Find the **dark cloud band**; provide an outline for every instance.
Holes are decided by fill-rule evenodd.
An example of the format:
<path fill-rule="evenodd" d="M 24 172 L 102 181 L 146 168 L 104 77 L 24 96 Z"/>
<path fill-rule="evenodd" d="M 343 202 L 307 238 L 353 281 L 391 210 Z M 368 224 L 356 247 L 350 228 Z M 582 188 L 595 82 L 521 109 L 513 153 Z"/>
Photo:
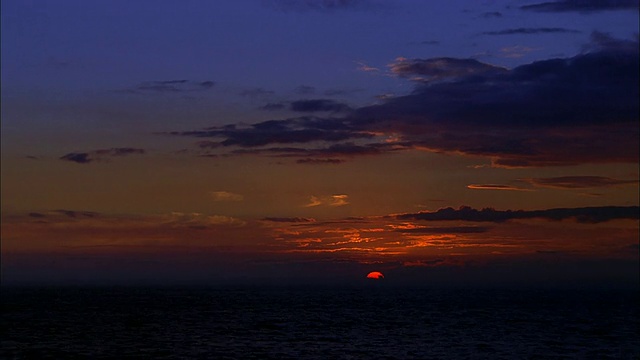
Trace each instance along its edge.
<path fill-rule="evenodd" d="M 627 219 L 636 220 L 640 218 L 640 207 L 636 206 L 630 206 L 624 207 L 618 206 L 596 207 L 572 208 L 561 208 L 541 210 L 497 210 L 490 208 L 485 208 L 480 210 L 465 206 L 456 209 L 449 207 L 433 212 L 425 212 L 401 214 L 395 217 L 402 220 L 447 221 L 453 220 L 477 222 L 501 222 L 519 219 L 532 219 L 537 218 L 557 221 L 571 219 L 581 223 L 598 223 L 618 219 Z"/>

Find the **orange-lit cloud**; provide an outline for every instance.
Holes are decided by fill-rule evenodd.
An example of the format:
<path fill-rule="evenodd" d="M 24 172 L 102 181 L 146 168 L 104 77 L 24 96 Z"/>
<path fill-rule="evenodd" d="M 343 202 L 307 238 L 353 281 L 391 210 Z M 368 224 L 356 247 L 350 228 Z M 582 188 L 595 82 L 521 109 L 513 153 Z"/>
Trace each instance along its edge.
<path fill-rule="evenodd" d="M 230 192 L 226 191 L 213 191 L 210 193 L 214 201 L 222 202 L 225 201 L 241 201 L 245 198 L 244 197 L 243 195 Z"/>
<path fill-rule="evenodd" d="M 335 207 L 340 206 L 349 205 L 348 199 L 348 195 L 344 194 L 335 194 L 337 195 L 323 196 L 311 196 L 308 204 L 304 205 L 306 207 L 313 207 L 322 205 Z"/>
<path fill-rule="evenodd" d="M 471 184 L 466 187 L 470 189 L 483 190 L 497 190 L 518 191 L 532 191 L 534 190 L 524 188 L 516 187 L 511 185 L 495 184 Z"/>
<path fill-rule="evenodd" d="M 519 179 L 538 187 L 544 187 L 562 189 L 577 189 L 603 187 L 613 187 L 617 186 L 638 184 L 640 180 L 625 180 L 599 176 L 562 176 L 564 177 L 541 178 L 531 178 Z"/>

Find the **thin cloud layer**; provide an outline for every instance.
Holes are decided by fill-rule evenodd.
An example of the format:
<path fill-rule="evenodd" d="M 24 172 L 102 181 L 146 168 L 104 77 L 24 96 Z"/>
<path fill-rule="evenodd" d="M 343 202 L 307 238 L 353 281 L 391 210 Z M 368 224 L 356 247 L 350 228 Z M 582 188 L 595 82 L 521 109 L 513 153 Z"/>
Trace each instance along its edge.
<path fill-rule="evenodd" d="M 498 184 L 471 184 L 466 187 L 470 189 L 481 190 L 497 190 L 518 191 L 531 191 L 531 190 L 510 185 Z"/>
<path fill-rule="evenodd" d="M 243 195 L 230 192 L 226 191 L 214 191 L 210 193 L 214 201 L 219 202 L 227 202 L 229 201 L 234 202 L 241 201 L 245 198 L 244 197 Z"/>
<path fill-rule="evenodd" d="M 481 33 L 484 35 L 509 35 L 524 34 L 526 35 L 539 34 L 568 33 L 580 33 L 580 31 L 570 29 L 554 27 L 552 28 L 544 27 L 539 28 L 520 28 L 508 29 L 497 31 L 490 31 Z"/>
<path fill-rule="evenodd" d="M 305 113 L 324 112 L 337 113 L 350 111 L 351 107 L 343 103 L 328 99 L 306 99 L 302 100 L 298 100 L 290 102 L 288 107 L 290 111 Z M 278 110 L 282 110 L 287 107 L 287 103 L 268 103 L 261 109 L 271 111 Z"/>
<path fill-rule="evenodd" d="M 96 150 L 88 152 L 75 152 L 66 154 L 60 157 L 61 160 L 69 161 L 81 164 L 85 164 L 93 162 L 98 162 L 107 161 L 111 158 L 115 157 L 119 157 L 138 154 L 145 154 L 145 150 L 136 148 L 112 148 L 110 149 L 104 149 Z"/>
<path fill-rule="evenodd" d="M 541 178 L 533 178 L 521 179 L 519 180 L 524 181 L 536 186 L 541 187 L 565 189 L 578 189 L 585 188 L 608 187 L 613 187 L 623 185 L 639 184 L 639 180 L 623 180 L 606 177 L 596 176 L 565 176 L 563 177 Z"/>
<path fill-rule="evenodd" d="M 137 93 L 177 93 L 190 92 L 205 91 L 214 88 L 215 82 L 209 80 L 203 81 L 194 81 L 183 79 L 179 80 L 145 81 L 126 91 L 128 92 Z"/>
<path fill-rule="evenodd" d="M 477 222 L 502 222 L 519 219 L 532 219 L 536 218 L 557 221 L 569 219 L 573 219 L 580 223 L 597 223 L 620 219 L 627 219 L 636 220 L 640 218 L 640 207 L 636 206 L 629 206 L 625 207 L 619 206 L 592 207 L 574 208 L 560 208 L 541 210 L 496 210 L 492 208 L 485 208 L 480 210 L 465 206 L 455 209 L 450 207 L 441 209 L 434 212 L 427 212 L 411 213 L 396 215 L 396 219 L 405 220 L 446 221 L 455 220 Z"/>
<path fill-rule="evenodd" d="M 348 195 L 344 194 L 335 194 L 337 195 L 323 196 L 311 196 L 308 203 L 303 207 L 327 206 L 335 207 L 349 205 L 348 199 Z"/>
<path fill-rule="evenodd" d="M 456 226 L 454 227 L 414 227 L 403 229 L 395 229 L 395 231 L 400 232 L 406 234 L 466 234 L 483 233 L 488 232 L 491 228 L 487 227 L 473 226 Z"/>
<path fill-rule="evenodd" d="M 520 9 L 528 11 L 545 12 L 595 12 L 617 10 L 632 10 L 640 8 L 637 0 L 558 0 L 556 1 L 545 2 L 521 6 Z"/>
<path fill-rule="evenodd" d="M 357 131 L 344 122 L 342 118 L 331 119 L 306 116 L 281 120 L 271 120 L 251 125 L 247 127 L 240 127 L 232 124 L 219 127 L 212 127 L 202 130 L 168 133 L 173 135 L 220 138 L 225 139 L 217 143 L 221 147 L 237 146 L 242 147 L 256 147 L 273 144 L 306 143 L 316 141 L 326 141 L 335 142 L 349 139 L 370 138 L 374 135 L 364 131 Z"/>
<path fill-rule="evenodd" d="M 286 11 L 304 12 L 313 11 L 328 12 L 350 10 L 363 10 L 372 9 L 378 6 L 377 1 L 369 0 L 269 0 L 265 3 L 279 10 Z"/>
<path fill-rule="evenodd" d="M 295 223 L 312 223 L 316 221 L 316 220 L 312 218 L 294 217 L 266 217 L 262 219 L 263 221 L 274 222 Z"/>
<path fill-rule="evenodd" d="M 474 59 L 441 58 L 423 59 L 415 59 L 397 58 L 395 62 L 389 65 L 391 72 L 402 77 L 407 77 L 423 81 L 436 81 L 448 79 L 454 79 L 474 75 L 484 74 L 492 72 L 503 72 L 505 69 L 480 62 Z"/>

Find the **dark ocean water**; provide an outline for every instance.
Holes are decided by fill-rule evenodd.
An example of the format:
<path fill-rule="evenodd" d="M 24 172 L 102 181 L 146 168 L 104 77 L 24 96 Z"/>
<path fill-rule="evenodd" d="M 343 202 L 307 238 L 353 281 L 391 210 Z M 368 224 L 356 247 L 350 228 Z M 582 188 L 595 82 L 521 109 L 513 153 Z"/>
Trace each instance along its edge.
<path fill-rule="evenodd" d="M 177 288 L 2 288 L 1 359 L 99 359 L 103 358 L 142 359 L 581 359 L 640 359 L 640 297 L 637 291 L 448 290 L 367 287 L 342 289 L 299 287 L 182 289 Z"/>

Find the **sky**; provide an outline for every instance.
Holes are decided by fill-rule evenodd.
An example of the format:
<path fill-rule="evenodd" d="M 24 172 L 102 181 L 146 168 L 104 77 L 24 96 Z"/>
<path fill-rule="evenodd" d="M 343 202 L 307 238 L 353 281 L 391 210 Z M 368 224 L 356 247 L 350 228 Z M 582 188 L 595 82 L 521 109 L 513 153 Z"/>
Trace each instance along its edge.
<path fill-rule="evenodd" d="M 639 287 L 639 111 L 638 2 L 625 0 L 438 1 L 330 0 L 157 1 L 7 0 L 1 3 L 1 138 L 2 282 L 6 284 L 346 284 L 375 281 L 416 286 L 578 286 Z M 370 271 L 382 271 L 385 280 L 366 280 Z"/>

